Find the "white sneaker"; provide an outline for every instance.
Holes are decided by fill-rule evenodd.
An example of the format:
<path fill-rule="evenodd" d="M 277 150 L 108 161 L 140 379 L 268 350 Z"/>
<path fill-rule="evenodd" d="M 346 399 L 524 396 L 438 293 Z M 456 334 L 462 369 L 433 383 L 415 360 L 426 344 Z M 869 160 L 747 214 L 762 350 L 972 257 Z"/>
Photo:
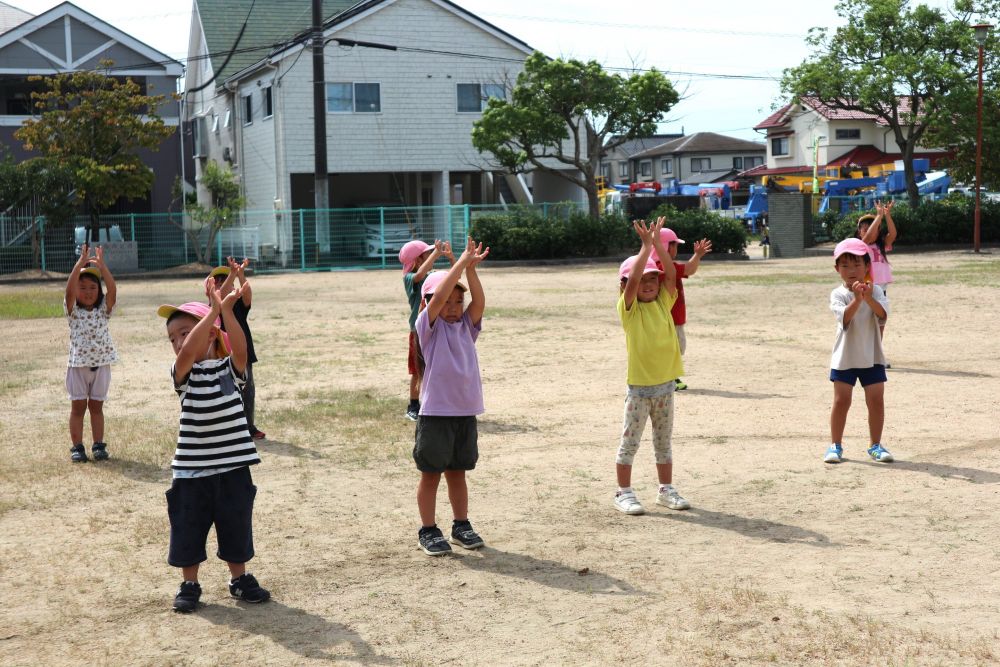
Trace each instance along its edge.
<path fill-rule="evenodd" d="M 657 498 L 657 503 L 674 510 L 684 510 L 690 508 L 690 503 L 680 495 L 672 485 L 662 485 Z"/>
<path fill-rule="evenodd" d="M 615 506 L 622 512 L 629 515 L 639 515 L 644 514 L 645 510 L 637 498 L 635 493 L 630 491 L 626 492 L 618 491 L 615 495 L 614 500 Z"/>

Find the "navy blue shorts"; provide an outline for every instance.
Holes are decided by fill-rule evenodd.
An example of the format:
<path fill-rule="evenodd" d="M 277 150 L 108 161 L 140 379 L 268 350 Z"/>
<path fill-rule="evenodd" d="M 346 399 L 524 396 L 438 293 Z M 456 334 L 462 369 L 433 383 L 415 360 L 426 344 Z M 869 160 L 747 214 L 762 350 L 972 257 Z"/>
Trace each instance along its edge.
<path fill-rule="evenodd" d="M 843 382 L 853 387 L 858 380 L 863 388 L 873 384 L 888 382 L 884 365 L 874 365 L 873 367 L 860 369 L 856 368 L 841 370 L 831 369 L 829 380 Z"/>
<path fill-rule="evenodd" d="M 187 567 L 199 564 L 207 559 L 206 542 L 210 528 L 215 525 L 218 544 L 217 557 L 230 563 L 245 563 L 254 556 L 252 532 L 252 512 L 256 491 L 248 465 L 220 474 L 195 478 L 175 478 L 166 495 L 170 525 L 169 564 L 176 567 Z"/>
<path fill-rule="evenodd" d="M 449 470 L 473 470 L 478 460 L 478 437 L 477 420 L 475 416 L 457 417 L 420 415 L 416 427 L 413 457 L 418 469 L 422 472 L 439 473 Z"/>

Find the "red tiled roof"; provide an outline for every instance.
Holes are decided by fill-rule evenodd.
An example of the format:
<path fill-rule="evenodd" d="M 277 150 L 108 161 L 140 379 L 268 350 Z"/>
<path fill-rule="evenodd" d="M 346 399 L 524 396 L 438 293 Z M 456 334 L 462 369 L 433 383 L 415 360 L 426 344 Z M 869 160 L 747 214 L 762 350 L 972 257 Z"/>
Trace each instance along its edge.
<path fill-rule="evenodd" d="M 871 121 L 879 125 L 887 125 L 886 121 L 873 114 L 861 111 L 836 109 L 825 104 L 814 97 L 802 97 L 799 102 L 829 120 L 864 120 Z M 788 104 L 783 107 L 753 128 L 757 130 L 783 126 L 788 122 L 790 109 L 792 105 Z M 910 111 L 910 100 L 906 97 L 900 97 L 898 101 L 899 113 L 904 114 Z"/>
<path fill-rule="evenodd" d="M 779 127 L 787 123 L 788 119 L 787 114 L 791 107 L 791 104 L 786 104 L 759 124 L 753 128 L 754 130 L 765 129 L 773 127 Z"/>

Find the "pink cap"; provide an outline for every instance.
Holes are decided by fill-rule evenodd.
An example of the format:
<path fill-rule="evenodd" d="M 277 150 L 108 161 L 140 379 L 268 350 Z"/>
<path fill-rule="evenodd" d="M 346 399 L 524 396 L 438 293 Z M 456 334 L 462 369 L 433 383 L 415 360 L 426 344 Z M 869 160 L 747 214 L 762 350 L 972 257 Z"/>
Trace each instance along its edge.
<path fill-rule="evenodd" d="M 632 267 L 639 255 L 635 255 L 624 260 L 620 266 L 619 273 L 619 277 L 622 279 L 626 279 L 629 277 Z M 654 259 L 651 257 L 647 259 L 647 261 L 642 275 L 653 272 L 662 273 L 662 270 Z"/>
<path fill-rule="evenodd" d="M 435 293 L 436 287 L 444 280 L 448 273 L 445 271 L 431 271 L 424 280 L 421 286 L 421 294 L 424 298 Z M 464 292 L 468 290 L 460 281 L 455 285 Z"/>
<path fill-rule="evenodd" d="M 834 252 L 834 258 L 835 260 L 844 253 L 862 256 L 870 253 L 868 246 L 861 240 L 856 238 L 847 238 L 836 245 Z"/>
<path fill-rule="evenodd" d="M 419 256 L 428 250 L 433 250 L 432 246 L 420 240 L 412 240 L 403 245 L 399 253 L 399 261 L 404 265 L 402 269 L 404 273 L 412 271 L 416 261 Z"/>
<path fill-rule="evenodd" d="M 192 316 L 198 319 L 202 319 L 211 312 L 211 307 L 204 303 L 200 302 L 188 302 L 180 306 L 162 305 L 158 308 L 157 313 L 160 317 L 169 318 L 176 312 L 182 312 Z M 219 328 L 216 346 L 217 351 L 220 357 L 228 355 L 230 350 L 228 334 Z M 219 318 L 216 318 L 214 325 L 218 330 L 220 323 Z"/>
<path fill-rule="evenodd" d="M 682 244 L 686 242 L 682 239 L 679 239 L 676 233 L 672 229 L 668 228 L 663 228 L 660 232 L 660 236 L 661 240 L 664 245 L 674 242 Z"/>

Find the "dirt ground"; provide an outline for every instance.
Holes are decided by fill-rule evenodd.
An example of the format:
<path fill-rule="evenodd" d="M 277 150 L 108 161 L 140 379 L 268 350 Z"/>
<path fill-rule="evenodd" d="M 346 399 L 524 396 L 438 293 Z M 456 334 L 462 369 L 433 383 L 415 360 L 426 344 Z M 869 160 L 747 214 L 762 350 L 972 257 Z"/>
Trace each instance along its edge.
<path fill-rule="evenodd" d="M 836 323 L 826 304 L 837 277 L 830 258 L 707 262 L 688 283 L 687 391 L 677 394 L 674 432 L 675 484 L 693 508 L 681 513 L 657 506 L 648 430 L 636 461 L 634 485 L 649 513 L 625 517 L 611 504 L 625 374 L 624 340 L 615 312 L 616 263 L 537 268 L 482 266 L 488 304 L 479 349 L 487 410 L 480 423 L 480 465 L 470 476 L 471 518 L 488 547 L 433 560 L 418 550 L 411 423 L 405 420 L 406 306 L 397 271 L 276 275 L 255 277 L 251 322 L 260 360 L 255 369 L 263 464 L 252 470 L 258 487 L 253 571 L 274 596 L 266 606 L 239 605 L 228 597 L 225 566 L 213 557 L 202 567 L 203 607 L 189 616 L 169 610 L 181 574 L 166 564 L 168 525 L 164 499 L 179 407 L 168 376 L 172 353 L 155 306 L 198 299 L 200 280 L 121 281 L 112 334 L 120 353 L 106 410 L 110 462 L 70 464 L 64 379 L 68 328 L 61 318 L 4 321 L 0 362 L 0 663 L 6 665 L 619 664 L 747 664 L 986 665 L 1000 662 L 1000 531 L 996 517 L 1000 491 L 1000 254 L 936 253 L 896 254 L 886 346 L 892 367 L 886 390 L 886 444 L 898 461 L 888 465 L 868 461 L 864 402 L 858 389 L 845 436 L 846 463 L 823 465 L 832 390 L 826 374 Z M 451 525 L 445 489 L 440 490 L 438 522 Z M 0 285 L 0 298 L 27 288 Z M 47 284 L 57 304 L 62 285 Z"/>

